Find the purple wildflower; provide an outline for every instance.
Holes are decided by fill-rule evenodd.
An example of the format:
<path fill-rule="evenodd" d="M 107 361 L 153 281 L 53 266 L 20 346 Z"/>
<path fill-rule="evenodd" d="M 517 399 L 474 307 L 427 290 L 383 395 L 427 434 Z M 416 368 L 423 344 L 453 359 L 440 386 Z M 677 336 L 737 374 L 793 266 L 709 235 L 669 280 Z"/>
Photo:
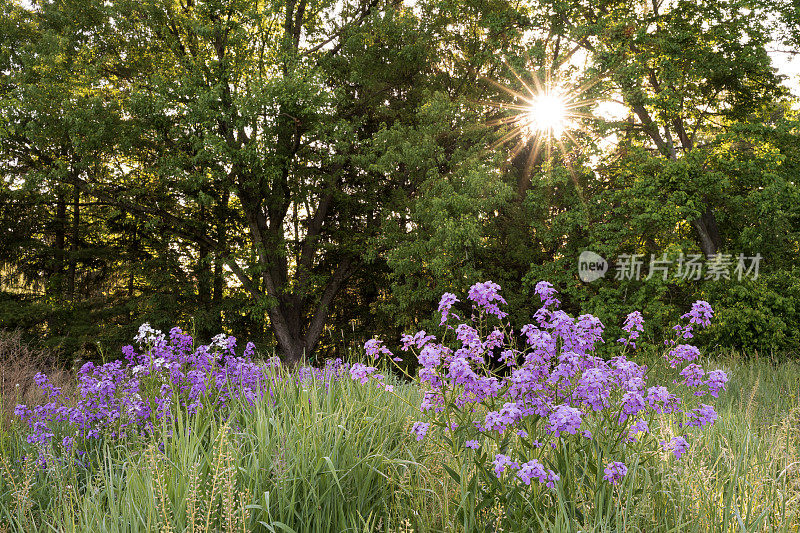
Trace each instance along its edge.
<path fill-rule="evenodd" d="M 666 356 L 671 367 L 675 368 L 682 363 L 692 361 L 698 358 L 700 354 L 699 349 L 691 345 L 681 344 L 676 346 L 671 350 L 670 350 Z"/>
<path fill-rule="evenodd" d="M 367 356 L 371 356 L 376 359 L 383 355 L 393 356 L 392 352 L 381 343 L 383 342 L 378 339 L 370 339 L 365 343 L 364 348 Z"/>
<path fill-rule="evenodd" d="M 419 422 L 415 422 L 412 428 L 412 432 L 415 436 L 417 441 L 421 441 L 427 433 L 430 426 L 430 423 Z"/>
<path fill-rule="evenodd" d="M 373 367 L 369 367 L 365 365 L 360 363 L 356 363 L 350 367 L 350 374 L 352 379 L 364 384 L 368 381 L 369 375 L 376 371 L 377 369 Z"/>
<path fill-rule="evenodd" d="M 671 413 L 677 410 L 678 404 L 682 401 L 678 397 L 672 394 L 663 386 L 655 386 L 649 388 L 645 398 L 652 409 L 660 414 Z"/>
<path fill-rule="evenodd" d="M 444 293 L 441 298 L 439 303 L 438 310 L 441 314 L 441 318 L 440 325 L 443 325 L 447 320 L 451 309 L 454 304 L 460 301 L 454 294 L 450 293 Z"/>
<path fill-rule="evenodd" d="M 644 397 L 637 391 L 629 391 L 624 394 L 622 400 L 622 411 L 620 417 L 620 423 L 624 422 L 630 416 L 634 416 L 646 408 L 646 403 Z"/>
<path fill-rule="evenodd" d="M 684 425 L 691 427 L 703 427 L 707 425 L 712 425 L 718 417 L 718 415 L 712 406 L 705 404 L 700 404 L 699 407 L 687 413 L 687 421 Z"/>
<path fill-rule="evenodd" d="M 713 309 L 708 302 L 700 300 L 693 303 L 691 311 L 681 316 L 681 318 L 689 318 L 689 323 L 702 326 L 704 328 L 709 326 L 714 313 Z"/>
<path fill-rule="evenodd" d="M 510 367 L 515 366 L 516 362 L 516 355 L 515 351 L 511 349 L 507 349 L 502 351 L 499 357 L 499 361 L 505 364 Z"/>
<path fill-rule="evenodd" d="M 429 369 L 437 367 L 440 363 L 441 359 L 441 347 L 434 344 L 428 344 L 423 348 L 418 357 L 419 363 L 425 368 Z"/>
<path fill-rule="evenodd" d="M 497 454 L 493 461 L 494 471 L 497 477 L 500 478 L 502 474 L 507 468 L 516 469 L 518 466 L 516 462 L 512 461 L 510 457 L 506 455 L 502 454 Z"/>
<path fill-rule="evenodd" d="M 680 374 L 684 379 L 681 383 L 689 387 L 695 388 L 705 383 L 704 379 L 705 371 L 698 364 L 690 364 L 681 371 Z"/>
<path fill-rule="evenodd" d="M 579 409 L 566 405 L 560 405 L 549 415 L 550 426 L 550 430 L 558 434 L 563 433 L 576 434 L 581 422 L 582 414 Z"/>
<path fill-rule="evenodd" d="M 539 281 L 535 287 L 534 292 L 539 296 L 543 303 L 543 308 L 556 307 L 561 303 L 555 297 L 558 293 L 549 282 L 543 281 Z"/>
<path fill-rule="evenodd" d="M 495 316 L 501 319 L 508 315 L 499 309 L 498 303 L 503 304 L 508 303 L 499 294 L 500 286 L 492 281 L 486 281 L 486 282 L 474 284 L 470 289 L 467 297 L 474 302 L 475 307 Z"/>
<path fill-rule="evenodd" d="M 669 443 L 667 443 L 662 441 L 662 445 L 666 450 L 671 451 L 674 455 L 676 459 L 681 459 L 682 455 L 688 451 L 689 445 L 685 438 L 681 436 L 673 437 Z"/>
<path fill-rule="evenodd" d="M 28 414 L 29 410 L 27 406 L 23 404 L 17 404 L 14 409 L 14 416 L 18 417 L 24 420 Z"/>
<path fill-rule="evenodd" d="M 517 473 L 517 475 L 525 485 L 530 485 L 531 481 L 535 478 L 541 483 L 545 483 L 550 488 L 555 488 L 555 482 L 560 479 L 558 475 L 551 470 L 545 470 L 544 466 L 538 460 L 534 459 L 521 465 Z"/>
<path fill-rule="evenodd" d="M 416 348 L 420 349 L 432 340 L 435 340 L 435 336 L 426 334 L 425 330 L 422 330 L 413 335 L 405 334 L 401 336 L 402 347 L 401 345 L 401 350 L 405 351 L 409 350 L 412 346 L 416 346 Z"/>
<path fill-rule="evenodd" d="M 712 370 L 707 374 L 708 376 L 706 383 L 710 395 L 717 398 L 720 390 L 726 390 L 726 384 L 729 379 L 726 373 L 721 370 Z"/>
<path fill-rule="evenodd" d="M 643 315 L 638 311 L 633 311 L 627 316 L 622 329 L 630 335 L 626 338 L 621 338 L 617 340 L 626 346 L 630 346 L 635 349 L 636 347 L 635 341 L 643 330 Z"/>
<path fill-rule="evenodd" d="M 473 383 L 477 378 L 477 376 L 471 367 L 469 362 L 465 359 L 461 357 L 454 357 L 451 361 L 449 365 L 448 377 L 456 384 L 466 384 Z"/>
<path fill-rule="evenodd" d="M 646 420 L 642 419 L 638 419 L 631 425 L 628 436 L 628 441 L 635 442 L 640 432 L 641 433 L 649 433 L 649 426 Z"/>
<path fill-rule="evenodd" d="M 611 462 L 605 467 L 604 472 L 604 479 L 613 485 L 617 485 L 622 478 L 627 474 L 628 470 L 627 466 L 621 462 Z"/>

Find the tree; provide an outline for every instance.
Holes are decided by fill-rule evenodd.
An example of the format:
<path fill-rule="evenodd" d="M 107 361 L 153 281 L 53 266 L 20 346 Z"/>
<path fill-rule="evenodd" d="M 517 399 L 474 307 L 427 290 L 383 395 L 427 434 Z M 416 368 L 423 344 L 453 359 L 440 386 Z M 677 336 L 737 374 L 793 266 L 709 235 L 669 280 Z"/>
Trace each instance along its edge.
<path fill-rule="evenodd" d="M 544 19 L 561 21 L 565 37 L 582 48 L 592 61 L 592 74 L 609 81 L 611 90 L 619 94 L 636 119 L 636 128 L 677 173 L 686 177 L 671 186 L 680 188 L 689 195 L 688 216 L 701 250 L 709 258 L 724 245 L 719 229 L 716 201 L 721 191 L 707 171 L 707 155 L 715 143 L 715 137 L 733 122 L 744 120 L 766 104 L 784 94 L 772 69 L 766 50 L 771 37 L 769 22 L 771 4 L 736 1 L 726 2 L 654 2 L 625 3 L 608 1 L 597 4 L 578 2 L 548 5 L 549 9 L 539 11 Z"/>
<path fill-rule="evenodd" d="M 406 201 L 426 179 L 430 165 L 396 170 L 403 162 L 385 157 L 386 152 L 405 157 L 403 150 L 391 150 L 388 144 L 401 142 L 400 134 L 416 131 L 424 107 L 434 92 L 430 80 L 433 29 L 396 5 L 375 0 L 346 5 L 300 0 L 264 4 L 231 0 L 210 2 L 120 2 L 111 6 L 87 1 L 89 19 L 62 27 L 82 26 L 88 38 L 76 53 L 88 61 L 80 74 L 114 98 L 100 109 L 108 138 L 93 137 L 103 148 L 101 171 L 70 177 L 79 192 L 151 220 L 193 246 L 200 294 L 206 294 L 210 285 L 203 272 L 212 254 L 218 288 L 224 262 L 253 300 L 252 309 L 265 309 L 284 359 L 294 363 L 313 349 L 323 331 L 333 300 L 357 270 L 380 256 L 382 230 L 406 217 Z M 63 38 L 53 21 L 83 17 L 87 11 L 43 3 L 32 18 L 52 23 L 49 36 Z"/>
<path fill-rule="evenodd" d="M 47 287 L 19 306 L 43 306 L 50 317 L 47 335 L 68 336 L 70 321 L 99 314 L 123 330 L 142 320 L 193 326 L 201 339 L 227 328 L 232 333 L 274 337 L 281 355 L 292 363 L 308 355 L 337 328 L 351 327 L 353 339 L 374 335 L 376 326 L 397 331 L 428 315 L 442 291 L 460 292 L 475 281 L 493 278 L 514 294 L 510 310 L 521 320 L 532 312 L 531 287 L 541 276 L 562 283 L 573 306 L 619 300 L 612 313 L 622 312 L 629 298 L 652 301 L 665 316 L 699 286 L 584 287 L 575 277 L 573 258 L 586 247 L 605 254 L 700 250 L 707 256 L 755 242 L 779 264 L 780 250 L 796 246 L 795 124 L 766 52 L 770 4 L 746 2 L 531 2 L 424 0 L 411 5 L 393 0 L 131 1 L 70 0 L 22 5 L 4 1 L 0 47 L 0 153 L 5 179 L 0 195 L 0 219 L 7 270 L 27 273 L 27 285 Z M 616 123 L 590 119 L 550 158 L 536 157 L 535 140 L 503 142 L 510 129 L 496 122 L 510 116 L 483 103 L 511 100 L 496 84 L 522 90 L 517 74 L 544 76 L 554 70 L 586 88 L 584 112 L 591 113 L 594 99 L 618 99 L 629 115 Z M 610 148 L 594 141 L 607 134 L 617 139 Z"/>

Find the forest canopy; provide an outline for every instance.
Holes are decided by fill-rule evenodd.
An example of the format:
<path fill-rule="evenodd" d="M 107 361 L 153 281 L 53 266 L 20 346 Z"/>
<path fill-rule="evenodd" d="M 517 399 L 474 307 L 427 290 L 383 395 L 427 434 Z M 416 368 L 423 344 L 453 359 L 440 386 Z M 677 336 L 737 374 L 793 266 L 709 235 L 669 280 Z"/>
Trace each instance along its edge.
<path fill-rule="evenodd" d="M 532 289 L 543 278 L 561 287 L 566 310 L 592 312 L 611 327 L 634 308 L 643 310 L 654 333 L 700 298 L 711 302 L 719 319 L 703 341 L 748 350 L 796 351 L 800 338 L 800 197 L 797 181 L 800 159 L 798 104 L 772 63 L 771 51 L 798 49 L 800 12 L 789 0 L 749 1 L 350 0 L 210 1 L 181 0 L 1 2 L 0 29 L 0 328 L 19 329 L 72 357 L 115 356 L 143 321 L 165 330 L 176 324 L 206 340 L 221 332 L 256 340 L 289 362 L 342 355 L 374 335 L 396 338 L 398 333 L 425 326 L 443 292 L 463 293 L 474 282 L 493 279 L 511 294 L 509 313 L 521 324 L 539 307 Z M 587 250 L 609 261 L 606 277 L 589 283 L 580 277 L 578 257 Z M 706 266 L 701 276 L 679 276 L 675 269 L 652 275 L 655 258 L 680 268 L 690 256 Z M 759 258 L 759 271 L 736 272 L 740 257 Z M 639 259 L 642 271 L 627 277 L 622 267 Z M 566 115 L 545 123 L 543 113 Z"/>

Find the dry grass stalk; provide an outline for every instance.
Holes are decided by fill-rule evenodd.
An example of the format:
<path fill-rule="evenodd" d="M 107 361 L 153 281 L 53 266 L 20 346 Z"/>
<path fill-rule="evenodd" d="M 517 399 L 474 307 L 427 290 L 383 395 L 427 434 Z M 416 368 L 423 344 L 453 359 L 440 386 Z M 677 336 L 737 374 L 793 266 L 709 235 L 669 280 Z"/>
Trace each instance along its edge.
<path fill-rule="evenodd" d="M 168 473 L 159 467 L 159 460 L 157 457 L 158 453 L 155 447 L 149 447 L 146 452 L 150 468 L 153 483 L 157 493 L 159 518 L 162 522 L 161 533 L 172 533 L 172 526 L 171 505 L 166 490 L 168 479 L 167 477 Z"/>
<path fill-rule="evenodd" d="M 8 462 L 6 456 L 0 455 L 0 461 L 5 481 L 11 485 L 13 489 L 13 497 L 15 512 L 20 521 L 30 524 L 34 523 L 32 512 L 33 501 L 31 495 L 33 484 L 35 466 L 32 459 L 27 455 L 23 462 L 21 475 L 22 479 L 18 479 Z"/>
<path fill-rule="evenodd" d="M 47 374 L 53 384 L 69 394 L 75 387 L 75 382 L 70 372 L 57 367 L 59 355 L 57 351 L 31 345 L 24 342 L 21 331 L 12 331 L 0 330 L 0 427 L 7 427 L 13 419 L 13 411 L 16 404 L 38 405 L 46 402 L 46 397 L 39 388 L 34 379 L 35 375 L 40 372 Z"/>
<path fill-rule="evenodd" d="M 210 491 L 206 494 L 207 510 L 204 531 L 210 531 L 212 520 L 213 512 L 216 507 L 217 492 L 221 484 L 223 471 L 223 449 L 224 445 L 227 441 L 227 425 L 221 428 L 219 439 L 220 443 L 211 469 L 212 473 L 212 478 L 210 482 Z"/>
<path fill-rule="evenodd" d="M 198 518 L 198 511 L 201 504 L 199 494 L 200 484 L 199 467 L 199 463 L 195 462 L 191 467 L 188 480 L 189 491 L 187 500 L 186 519 L 187 526 L 189 533 L 195 533 L 196 529 L 196 522 Z"/>

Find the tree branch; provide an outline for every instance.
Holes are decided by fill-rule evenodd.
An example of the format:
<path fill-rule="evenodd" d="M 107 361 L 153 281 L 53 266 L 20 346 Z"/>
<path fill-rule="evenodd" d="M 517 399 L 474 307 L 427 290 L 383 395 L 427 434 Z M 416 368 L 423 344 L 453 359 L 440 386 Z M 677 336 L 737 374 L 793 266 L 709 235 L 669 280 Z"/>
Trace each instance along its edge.
<path fill-rule="evenodd" d="M 330 279 L 317 306 L 314 311 L 313 318 L 307 329 L 303 338 L 305 347 L 310 350 L 317 342 L 327 320 L 330 306 L 333 300 L 346 281 L 357 271 L 360 266 L 360 262 L 348 257 L 340 262 Z"/>
<path fill-rule="evenodd" d="M 373 8 L 377 6 L 380 0 L 371 0 L 365 7 L 357 19 L 349 23 L 345 24 L 331 35 L 329 38 L 309 49 L 303 51 L 301 55 L 306 56 L 318 51 L 336 39 L 340 37 L 343 32 L 353 26 L 360 25 L 363 21 L 370 13 Z M 335 47 L 330 50 L 330 55 L 335 55 L 341 47 L 343 43 L 339 42 Z"/>

